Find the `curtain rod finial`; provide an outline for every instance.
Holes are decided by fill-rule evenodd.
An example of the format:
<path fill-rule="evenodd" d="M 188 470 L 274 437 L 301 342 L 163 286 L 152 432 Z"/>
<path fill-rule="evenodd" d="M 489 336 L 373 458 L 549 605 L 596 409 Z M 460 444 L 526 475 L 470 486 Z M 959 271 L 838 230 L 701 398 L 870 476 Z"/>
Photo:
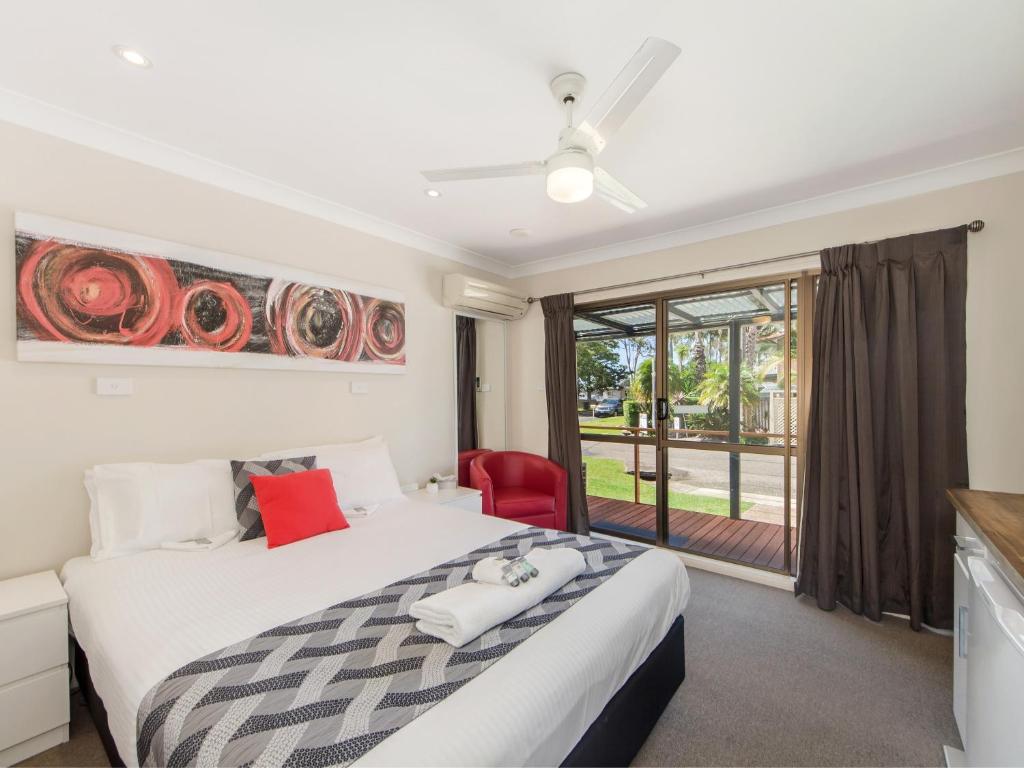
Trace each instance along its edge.
<path fill-rule="evenodd" d="M 970 222 L 967 226 L 969 232 L 975 233 L 979 232 L 984 229 L 985 225 L 985 221 L 977 219 Z"/>

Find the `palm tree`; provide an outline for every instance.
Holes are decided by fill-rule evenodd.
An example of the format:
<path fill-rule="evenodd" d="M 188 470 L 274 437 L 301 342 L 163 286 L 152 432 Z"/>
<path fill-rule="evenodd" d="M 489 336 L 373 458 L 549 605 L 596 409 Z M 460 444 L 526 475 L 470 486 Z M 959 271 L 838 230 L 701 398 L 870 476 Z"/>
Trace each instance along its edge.
<path fill-rule="evenodd" d="M 699 330 L 694 333 L 695 340 L 691 351 L 691 355 L 694 361 L 695 382 L 699 386 L 704 380 L 707 370 L 707 364 L 705 350 L 702 338 L 702 334 Z"/>
<path fill-rule="evenodd" d="M 697 388 L 698 401 L 712 410 L 726 411 L 730 408 L 729 393 L 729 366 L 723 363 L 714 363 L 708 367 L 706 376 Z M 759 403 L 760 396 L 759 383 L 755 375 L 747 366 L 743 365 L 740 371 L 740 406 L 753 407 Z"/>

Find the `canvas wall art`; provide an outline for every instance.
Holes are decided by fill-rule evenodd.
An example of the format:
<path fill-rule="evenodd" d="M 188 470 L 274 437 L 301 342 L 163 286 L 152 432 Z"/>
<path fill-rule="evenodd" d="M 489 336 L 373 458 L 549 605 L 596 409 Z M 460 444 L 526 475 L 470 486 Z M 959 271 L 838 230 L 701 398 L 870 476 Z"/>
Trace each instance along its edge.
<path fill-rule="evenodd" d="M 405 304 L 397 291 L 341 281 L 337 278 L 126 233 L 20 212 L 16 217 L 17 359 L 27 361 L 274 368 L 401 373 L 405 364 Z"/>

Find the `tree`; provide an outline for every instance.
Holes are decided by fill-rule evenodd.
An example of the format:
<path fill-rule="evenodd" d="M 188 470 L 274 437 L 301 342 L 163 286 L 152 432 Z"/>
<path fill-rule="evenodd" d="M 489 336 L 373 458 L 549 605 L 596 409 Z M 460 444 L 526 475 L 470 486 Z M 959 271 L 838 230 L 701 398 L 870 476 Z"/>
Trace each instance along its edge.
<path fill-rule="evenodd" d="M 638 367 L 631 386 L 631 393 L 633 398 L 648 407 L 653 399 L 653 359 L 649 358 L 642 361 Z M 668 364 L 669 391 L 678 401 L 684 392 L 686 384 L 687 372 L 671 360 Z"/>
<path fill-rule="evenodd" d="M 757 365 L 757 357 L 758 345 L 764 326 L 755 324 L 750 324 L 742 326 L 741 342 L 743 363 L 748 367 L 752 369 Z"/>
<path fill-rule="evenodd" d="M 714 363 L 708 367 L 706 376 L 697 389 L 699 403 L 714 411 L 727 412 L 730 406 L 729 397 L 729 366 L 723 363 Z M 740 398 L 742 406 L 753 407 L 757 405 L 760 397 L 758 380 L 752 371 L 746 366 L 742 366 L 740 373 Z"/>
<path fill-rule="evenodd" d="M 577 343 L 576 355 L 577 359 L 577 382 L 579 392 L 584 393 L 588 403 L 594 393 L 605 389 L 616 388 L 620 386 L 625 376 L 625 369 L 620 363 L 615 343 L 607 341 L 586 341 Z"/>
<path fill-rule="evenodd" d="M 696 383 L 698 386 L 703 382 L 707 371 L 707 366 L 706 355 L 701 332 L 699 330 L 694 334 L 695 338 L 691 353 L 694 363 L 694 372 Z"/>
<path fill-rule="evenodd" d="M 634 380 L 641 358 L 650 357 L 654 351 L 654 342 L 651 337 L 643 336 L 625 338 L 620 340 L 625 369 L 628 373 L 630 381 Z"/>

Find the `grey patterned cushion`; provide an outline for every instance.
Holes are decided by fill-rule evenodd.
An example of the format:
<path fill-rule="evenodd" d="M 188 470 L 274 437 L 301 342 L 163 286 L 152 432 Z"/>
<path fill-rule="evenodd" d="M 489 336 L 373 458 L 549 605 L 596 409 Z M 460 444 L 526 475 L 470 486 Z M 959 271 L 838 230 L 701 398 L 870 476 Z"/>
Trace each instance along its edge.
<path fill-rule="evenodd" d="M 240 541 L 266 536 L 253 485 L 250 478 L 254 475 L 261 476 L 279 476 L 316 468 L 316 456 L 266 460 L 231 461 L 231 466 L 234 485 L 236 514 L 242 533 Z"/>

